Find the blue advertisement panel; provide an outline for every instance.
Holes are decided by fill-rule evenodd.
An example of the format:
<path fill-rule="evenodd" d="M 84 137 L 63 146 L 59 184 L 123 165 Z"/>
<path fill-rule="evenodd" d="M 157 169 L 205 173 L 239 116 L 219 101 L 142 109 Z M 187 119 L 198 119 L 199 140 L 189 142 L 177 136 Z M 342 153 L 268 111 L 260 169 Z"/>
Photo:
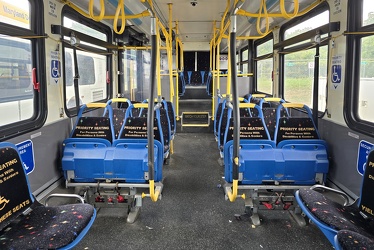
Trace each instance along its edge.
<path fill-rule="evenodd" d="M 363 140 L 361 140 L 359 144 L 358 151 L 357 166 L 357 170 L 360 175 L 363 175 L 364 171 L 365 171 L 366 163 L 368 156 L 369 152 L 373 149 L 374 149 L 374 144 L 371 143 Z"/>
<path fill-rule="evenodd" d="M 31 140 L 26 140 L 16 145 L 21 156 L 23 163 L 23 165 L 26 171 L 26 175 L 27 174 L 31 173 L 34 169 L 35 165 L 33 148 L 33 144 Z"/>

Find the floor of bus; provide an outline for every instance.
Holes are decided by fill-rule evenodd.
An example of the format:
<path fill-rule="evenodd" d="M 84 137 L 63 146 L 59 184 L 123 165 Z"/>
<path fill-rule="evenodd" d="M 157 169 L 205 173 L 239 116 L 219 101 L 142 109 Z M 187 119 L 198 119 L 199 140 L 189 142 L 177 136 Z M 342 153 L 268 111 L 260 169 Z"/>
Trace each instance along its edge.
<path fill-rule="evenodd" d="M 219 163 L 219 155 L 216 142 L 212 133 L 177 133 L 174 142 L 174 153 L 171 157 L 169 164 L 163 167 L 164 186 L 162 199 L 154 203 L 148 198 L 144 199 L 140 216 L 134 224 L 126 224 L 126 212 L 117 208 L 101 208 L 98 212 L 96 220 L 88 233 L 75 249 L 201 249 L 333 249 L 329 242 L 313 223 L 300 228 L 287 211 L 281 210 L 260 210 L 261 226 L 253 226 L 248 216 L 243 215 L 239 221 L 235 215 L 244 213 L 244 201 L 238 198 L 236 202 L 232 203 L 224 199 L 224 195 L 222 187 L 223 181 L 223 168 Z"/>

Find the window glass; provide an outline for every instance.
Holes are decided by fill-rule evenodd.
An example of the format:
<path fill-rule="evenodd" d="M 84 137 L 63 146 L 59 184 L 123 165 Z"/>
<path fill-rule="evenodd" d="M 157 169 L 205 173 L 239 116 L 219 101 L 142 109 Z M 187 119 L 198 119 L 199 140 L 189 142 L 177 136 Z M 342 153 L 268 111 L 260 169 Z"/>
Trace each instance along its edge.
<path fill-rule="evenodd" d="M 64 17 L 63 22 L 65 27 L 72 29 L 98 39 L 103 41 L 107 41 L 107 36 L 106 34 L 96 30 L 92 28 L 77 22 L 77 21 L 70 19 L 72 18 Z"/>
<path fill-rule="evenodd" d="M 362 18 L 362 22 L 364 26 L 367 25 L 374 24 L 374 4 L 373 0 L 364 0 L 363 3 L 363 9 Z"/>
<path fill-rule="evenodd" d="M 272 93 L 272 75 L 273 63 L 273 59 L 272 57 L 267 59 L 258 61 L 257 64 L 257 90 L 264 93 Z"/>
<path fill-rule="evenodd" d="M 6 37 L 0 37 L 0 118 L 0 126 L 3 125 L 23 120 L 29 119 L 33 116 L 34 112 L 33 98 L 34 98 L 32 79 L 31 80 L 32 70 L 32 56 L 31 41 L 25 39 Z"/>
<path fill-rule="evenodd" d="M 263 56 L 264 55 L 273 53 L 273 39 L 270 40 L 264 43 L 260 44 L 256 47 L 256 53 L 257 57 Z"/>
<path fill-rule="evenodd" d="M 256 59 L 255 57 L 256 73 L 256 90 L 260 92 L 269 94 L 273 94 L 272 78 L 273 70 L 273 39 L 263 41 L 259 41 L 258 45 L 255 42 Z"/>
<path fill-rule="evenodd" d="M 312 108 L 313 102 L 314 66 L 315 49 L 308 49 L 284 55 L 284 99 L 289 102 L 303 103 Z M 318 87 L 319 85 L 318 96 L 319 103 L 318 107 L 319 111 L 325 110 L 326 100 L 326 92 L 327 70 L 328 61 L 327 46 L 322 46 L 320 49 L 319 72 Z"/>
<path fill-rule="evenodd" d="M 284 34 L 284 39 L 286 40 L 306 32 L 310 30 L 324 25 L 328 23 L 329 23 L 329 11 L 326 11 L 311 18 L 292 27 L 286 30 Z"/>
<path fill-rule="evenodd" d="M 242 61 L 247 61 L 248 59 L 248 49 L 246 49 L 242 51 L 242 60 L 240 61 L 244 62 Z"/>

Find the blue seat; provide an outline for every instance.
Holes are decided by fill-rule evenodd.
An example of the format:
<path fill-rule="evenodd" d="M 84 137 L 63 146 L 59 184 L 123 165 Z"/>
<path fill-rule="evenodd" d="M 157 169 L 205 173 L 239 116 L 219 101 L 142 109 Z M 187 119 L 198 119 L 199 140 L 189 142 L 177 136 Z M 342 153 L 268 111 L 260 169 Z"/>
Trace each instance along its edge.
<path fill-rule="evenodd" d="M 94 182 L 96 178 L 104 178 L 105 169 L 104 166 L 106 165 L 105 161 L 107 153 L 115 139 L 114 134 L 115 136 L 112 120 L 113 116 L 111 106 L 102 103 L 83 104 L 78 114 L 76 123 L 71 131 L 70 138 L 65 139 L 63 142 L 63 146 L 62 169 L 66 180 L 73 179 L 80 182 Z M 104 108 L 108 113 L 107 118 L 103 112 L 104 116 L 83 116 L 83 112 L 89 107 Z"/>
<path fill-rule="evenodd" d="M 0 175 L 10 177 L 0 183 L 0 192 L 1 196 L 0 211 L 0 243 L 1 249 L 71 249 L 76 246 L 81 239 L 85 236 L 95 219 L 96 215 L 96 211 L 92 205 L 86 204 L 70 204 L 53 207 L 49 207 L 42 205 L 36 201 L 32 194 L 29 186 L 28 179 L 23 166 L 21 157 L 15 145 L 3 141 L 0 145 L 0 165 L 8 167 L 0 169 Z"/>
<path fill-rule="evenodd" d="M 110 105 L 106 107 L 109 112 L 108 117 L 78 117 L 78 121 L 72 133 L 73 138 L 64 139 L 63 146 L 62 169 L 67 182 L 84 183 L 106 182 L 110 181 L 132 183 L 146 183 L 148 180 L 148 153 L 146 136 L 147 118 L 141 117 L 131 117 L 133 107 L 137 108 L 137 105 L 147 105 L 145 104 L 133 104 L 127 109 L 124 122 L 119 133 L 119 138 L 113 139 L 109 133 L 111 140 L 96 137 L 96 131 L 100 131 L 100 128 L 104 126 L 109 127 L 112 115 Z M 155 181 L 160 181 L 162 178 L 162 168 L 164 148 L 162 144 L 162 140 L 160 125 L 155 118 L 157 132 L 161 141 L 154 140 L 155 156 L 154 160 L 155 172 Z M 88 131 L 83 134 L 84 136 L 73 137 L 76 134 L 81 135 L 80 133 L 85 127 Z M 82 125 L 81 121 L 95 121 L 95 123 L 85 124 Z M 104 120 L 107 124 L 99 123 Z M 104 131 L 112 131 L 110 128 Z M 90 131 L 95 131 L 95 133 L 90 133 Z M 91 138 L 87 136 L 94 136 Z"/>
<path fill-rule="evenodd" d="M 373 196 L 374 183 L 373 179 L 374 173 L 374 151 L 371 151 L 368 156 L 364 173 L 363 178 L 360 197 L 353 203 L 349 203 L 348 195 L 340 191 L 322 186 L 313 186 L 312 188 L 302 189 L 296 192 L 295 196 L 302 210 L 320 229 L 325 235 L 333 246 L 335 243 L 335 238 L 340 230 L 349 230 L 370 239 L 374 239 L 374 194 Z M 346 198 L 344 204 L 341 204 L 329 198 L 322 193 L 325 192 L 329 192 Z"/>
<path fill-rule="evenodd" d="M 282 103 L 278 106 L 276 115 L 277 119 L 274 140 L 278 148 L 281 149 L 285 164 L 285 175 L 294 175 L 295 180 L 295 184 L 306 185 L 313 185 L 319 183 L 324 183 L 329 169 L 328 155 L 326 142 L 320 138 L 319 133 L 313 121 L 311 112 L 308 106 L 303 104 L 287 103 Z M 297 108 L 300 110 L 294 111 L 295 114 L 291 115 L 292 108 Z M 287 113 L 280 113 L 283 109 L 288 109 Z M 290 115 L 284 118 L 284 114 Z M 300 111 L 304 109 L 305 113 Z"/>
<path fill-rule="evenodd" d="M 257 184 L 263 184 L 264 180 L 277 180 L 275 173 L 279 171 L 279 163 L 281 163 L 282 157 L 279 152 L 276 151 L 274 142 L 270 140 L 269 134 L 265 125 L 261 110 L 259 106 L 252 103 L 239 103 L 239 109 L 245 108 L 252 109 L 256 109 L 258 116 L 246 117 L 240 117 L 240 133 L 239 172 L 241 176 L 240 181 L 240 185 Z M 233 171 L 233 164 L 232 160 L 233 150 L 233 118 L 229 118 L 229 126 L 227 126 L 225 134 L 224 152 L 225 174 L 225 180 L 232 183 L 233 179 L 232 173 Z M 251 110 L 250 113 L 254 113 Z"/>

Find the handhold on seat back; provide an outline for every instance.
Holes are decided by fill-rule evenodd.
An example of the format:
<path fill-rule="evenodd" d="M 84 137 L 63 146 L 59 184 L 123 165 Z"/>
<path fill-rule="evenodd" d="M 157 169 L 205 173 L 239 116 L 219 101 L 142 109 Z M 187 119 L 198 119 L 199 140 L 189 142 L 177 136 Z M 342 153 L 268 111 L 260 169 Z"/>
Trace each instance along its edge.
<path fill-rule="evenodd" d="M 359 209 L 361 213 L 362 213 L 366 216 L 372 218 L 374 218 L 374 198 L 373 194 L 374 186 L 374 150 L 369 153 L 366 164 L 365 171 L 363 178 L 363 180 L 359 205 Z"/>
<path fill-rule="evenodd" d="M 4 143 L 0 143 L 0 174 L 1 178 L 0 189 L 0 231 L 32 205 L 34 200 L 30 191 L 25 171 L 24 170 L 22 161 L 15 146 L 9 143 L 2 142 Z"/>

